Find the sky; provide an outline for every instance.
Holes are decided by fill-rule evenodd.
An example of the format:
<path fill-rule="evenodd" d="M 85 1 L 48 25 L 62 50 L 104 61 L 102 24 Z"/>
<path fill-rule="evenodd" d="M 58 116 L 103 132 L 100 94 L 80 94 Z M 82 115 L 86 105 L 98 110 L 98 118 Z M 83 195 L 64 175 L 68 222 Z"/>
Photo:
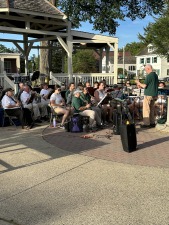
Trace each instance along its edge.
<path fill-rule="evenodd" d="M 119 48 L 123 48 L 127 43 L 136 42 L 138 42 L 138 33 L 142 34 L 144 33 L 144 29 L 143 28 L 147 26 L 149 22 L 153 22 L 154 21 L 152 17 L 148 16 L 147 17 L 141 20 L 139 19 L 132 21 L 130 19 L 126 19 L 126 21 L 119 21 L 119 24 L 121 24 L 117 27 L 116 34 L 113 36 L 119 38 Z M 98 31 L 92 30 L 92 25 L 87 22 L 83 23 L 82 23 L 80 28 L 77 30 L 81 31 L 98 34 L 100 34 L 100 32 Z M 8 38 L 17 39 L 21 39 L 23 38 L 19 35 L 14 35 L 4 34 L 0 33 L 0 38 L 6 39 Z M 0 42 L 0 43 L 9 48 L 15 48 L 15 47 L 12 43 L 4 42 Z M 34 53 L 37 57 L 38 53 L 38 50 L 35 49 L 31 51 L 29 56 L 31 57 Z M 108 33 L 104 33 L 104 35 L 109 35 Z"/>

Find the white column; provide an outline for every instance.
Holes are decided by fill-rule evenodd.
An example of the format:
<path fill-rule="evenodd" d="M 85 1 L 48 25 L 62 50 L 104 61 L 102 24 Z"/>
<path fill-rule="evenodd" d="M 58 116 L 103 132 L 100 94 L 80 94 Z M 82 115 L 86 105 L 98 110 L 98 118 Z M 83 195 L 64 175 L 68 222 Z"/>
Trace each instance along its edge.
<path fill-rule="evenodd" d="M 0 73 L 3 73 L 4 71 L 4 58 L 1 58 L 0 61 Z"/>
<path fill-rule="evenodd" d="M 114 45 L 114 83 L 117 84 L 118 72 L 118 42 L 115 42 Z"/>
<path fill-rule="evenodd" d="M 108 46 L 106 46 L 106 73 L 109 73 L 109 57 L 110 47 Z"/>
<path fill-rule="evenodd" d="M 167 120 L 165 124 L 168 126 L 169 126 L 169 96 L 167 96 L 167 104 L 168 102 L 167 107 Z"/>
<path fill-rule="evenodd" d="M 123 76 L 124 76 L 125 72 L 125 49 L 123 45 Z M 123 77 L 123 78 L 124 78 L 124 77 Z"/>
<path fill-rule="evenodd" d="M 68 58 L 68 70 L 69 82 L 72 82 L 73 78 L 72 69 L 72 58 L 73 46 L 72 42 L 71 27 L 71 22 L 69 22 L 68 25 L 68 35 L 67 39 L 68 53 L 67 52 Z"/>

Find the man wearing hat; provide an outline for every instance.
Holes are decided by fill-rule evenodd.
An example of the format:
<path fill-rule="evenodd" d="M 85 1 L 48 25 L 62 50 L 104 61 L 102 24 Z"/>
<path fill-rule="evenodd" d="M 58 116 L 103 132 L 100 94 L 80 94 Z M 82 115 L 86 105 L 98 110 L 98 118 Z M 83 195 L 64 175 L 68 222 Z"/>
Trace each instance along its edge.
<path fill-rule="evenodd" d="M 85 104 L 85 102 L 80 98 L 80 94 L 83 92 L 79 89 L 76 89 L 73 94 L 74 94 L 72 101 L 72 107 L 73 107 L 75 111 L 73 112 L 78 113 L 83 116 L 89 116 L 89 123 L 90 127 L 92 127 L 94 123 L 95 119 L 96 121 L 96 123 L 100 128 L 101 124 L 101 120 L 99 116 L 94 112 L 96 111 L 91 110 L 91 104 Z"/>

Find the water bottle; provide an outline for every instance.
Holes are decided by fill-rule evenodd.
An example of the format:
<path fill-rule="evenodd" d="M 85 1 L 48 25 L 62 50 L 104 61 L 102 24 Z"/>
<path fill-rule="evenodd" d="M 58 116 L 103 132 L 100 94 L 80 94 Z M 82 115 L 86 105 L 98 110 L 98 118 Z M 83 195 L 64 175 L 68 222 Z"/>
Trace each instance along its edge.
<path fill-rule="evenodd" d="M 56 117 L 54 115 L 53 120 L 53 127 L 56 127 Z"/>

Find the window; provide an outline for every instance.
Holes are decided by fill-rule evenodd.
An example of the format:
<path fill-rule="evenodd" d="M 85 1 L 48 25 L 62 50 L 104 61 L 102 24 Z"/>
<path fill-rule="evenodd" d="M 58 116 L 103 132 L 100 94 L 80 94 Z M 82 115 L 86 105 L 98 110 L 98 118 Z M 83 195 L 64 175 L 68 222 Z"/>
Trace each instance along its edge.
<path fill-rule="evenodd" d="M 157 57 L 153 57 L 152 59 L 152 63 L 157 63 Z"/>
<path fill-rule="evenodd" d="M 150 63 L 150 58 L 147 58 L 146 61 L 148 63 Z"/>
<path fill-rule="evenodd" d="M 6 72 L 7 73 L 11 73 L 11 61 L 4 61 L 4 69 Z"/>
<path fill-rule="evenodd" d="M 129 66 L 128 69 L 130 71 L 135 71 L 136 70 L 136 66 Z"/>
<path fill-rule="evenodd" d="M 149 46 L 148 49 L 148 53 L 150 53 L 154 51 L 154 47 L 153 46 Z"/>
<path fill-rule="evenodd" d="M 144 64 L 144 58 L 141 58 L 140 60 L 140 64 Z"/>
<path fill-rule="evenodd" d="M 169 69 L 167 69 L 167 75 L 169 75 Z"/>

